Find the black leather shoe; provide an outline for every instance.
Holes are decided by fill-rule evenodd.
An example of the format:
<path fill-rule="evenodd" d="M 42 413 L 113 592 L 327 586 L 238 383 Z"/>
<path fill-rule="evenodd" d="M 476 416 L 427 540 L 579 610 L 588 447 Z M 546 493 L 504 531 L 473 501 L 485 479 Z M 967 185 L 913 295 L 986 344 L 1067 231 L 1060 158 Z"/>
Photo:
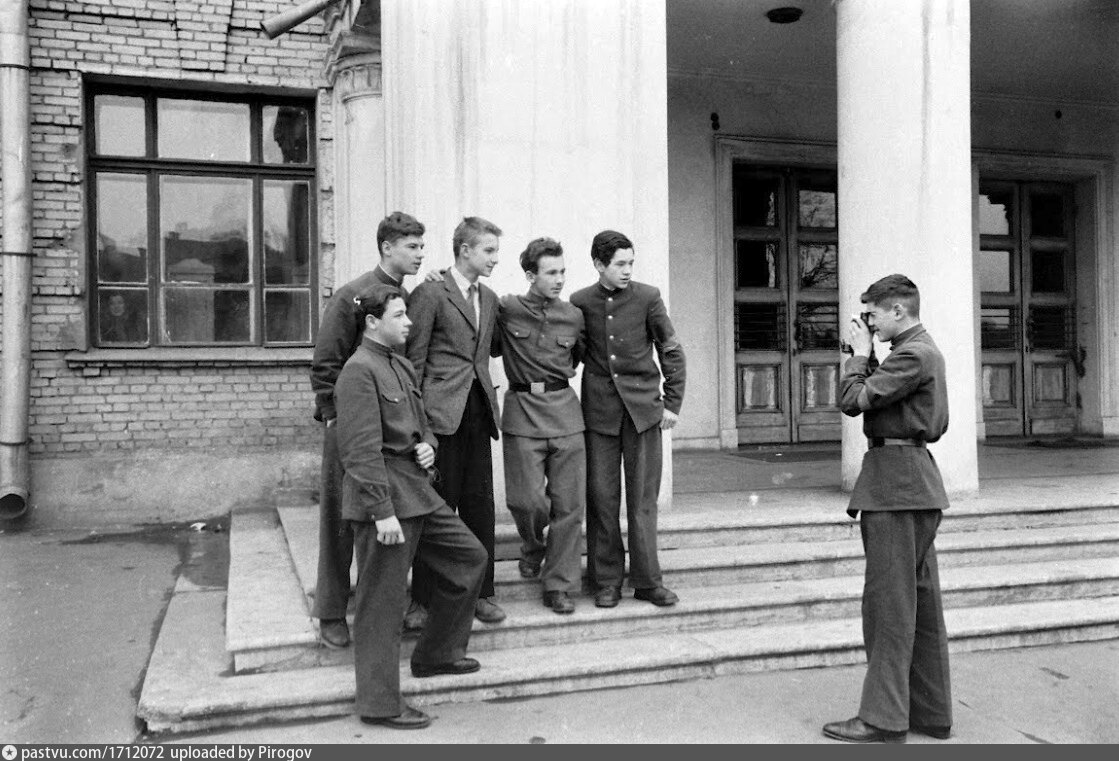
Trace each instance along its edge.
<path fill-rule="evenodd" d="M 543 603 L 545 607 L 550 607 L 556 614 L 568 614 L 573 613 L 575 609 L 575 605 L 567 593 L 563 591 L 545 591 L 543 594 Z"/>
<path fill-rule="evenodd" d="M 480 598 L 476 601 L 475 610 L 475 617 L 480 621 L 487 623 L 499 623 L 507 617 L 505 611 L 490 598 Z"/>
<path fill-rule="evenodd" d="M 538 563 L 533 563 L 523 559 L 518 560 L 518 569 L 521 577 L 527 579 L 536 578 L 540 575 L 541 565 Z"/>
<path fill-rule="evenodd" d="M 337 649 L 342 649 L 348 647 L 351 642 L 350 631 L 346 619 L 324 619 L 320 621 L 320 637 L 324 645 L 330 648 Z"/>
<path fill-rule="evenodd" d="M 910 725 L 910 731 L 914 732 L 938 739 L 948 739 L 951 734 L 951 725 Z"/>
<path fill-rule="evenodd" d="M 461 675 L 475 672 L 480 669 L 480 664 L 476 659 L 465 657 L 453 662 L 437 664 L 423 664 L 411 662 L 411 672 L 414 677 L 422 678 L 440 675 Z"/>
<path fill-rule="evenodd" d="M 406 705 L 403 712 L 399 716 L 385 717 L 373 717 L 361 716 L 360 720 L 365 724 L 380 725 L 398 729 L 420 729 L 429 726 L 432 720 L 428 714 Z"/>
<path fill-rule="evenodd" d="M 405 632 L 417 632 L 422 631 L 426 624 L 428 616 L 426 608 L 413 600 L 410 604 L 403 621 L 403 628 Z"/>
<path fill-rule="evenodd" d="M 823 734 L 829 738 L 852 743 L 905 743 L 907 732 L 886 730 L 875 727 L 866 723 L 857 716 L 846 721 L 829 723 L 823 726 Z"/>
<path fill-rule="evenodd" d="M 621 596 L 620 587 L 607 586 L 599 589 L 595 595 L 595 603 L 596 607 L 605 608 L 612 608 L 617 606 L 620 602 Z"/>
<path fill-rule="evenodd" d="M 635 589 L 634 598 L 636 599 L 650 602 L 658 606 L 670 606 L 675 604 L 679 599 L 677 595 L 663 586 L 658 587 L 643 589 Z"/>

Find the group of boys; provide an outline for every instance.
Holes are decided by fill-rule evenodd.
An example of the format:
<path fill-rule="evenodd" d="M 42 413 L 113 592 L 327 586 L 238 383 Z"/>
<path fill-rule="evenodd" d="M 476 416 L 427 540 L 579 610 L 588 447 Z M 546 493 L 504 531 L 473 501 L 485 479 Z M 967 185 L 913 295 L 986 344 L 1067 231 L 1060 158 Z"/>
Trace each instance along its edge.
<path fill-rule="evenodd" d="M 364 722 L 399 728 L 427 727 L 431 718 L 401 699 L 398 671 L 402 628 L 419 631 L 410 666 L 414 677 L 473 673 L 481 665 L 465 655 L 473 618 L 495 625 L 506 618 L 494 595 L 494 504 L 490 439 L 502 438 L 507 502 L 521 538 L 520 576 L 540 579 L 543 604 L 559 615 L 573 613 L 581 578 L 579 541 L 585 512 L 587 525 L 587 581 L 598 607 L 618 606 L 626 573 L 626 549 L 620 527 L 621 481 L 624 472 L 628 528 L 629 580 L 636 598 L 661 606 L 675 605 L 678 596 L 663 585 L 656 547 L 657 502 L 661 475 L 661 431 L 674 427 L 684 397 L 685 357 L 658 289 L 632 280 L 634 245 L 624 234 L 607 229 L 594 237 L 590 250 L 599 281 L 561 300 L 566 272 L 562 245 L 547 237 L 531 241 L 519 257 L 529 285 L 526 293 L 499 297 L 481 282 L 497 265 L 501 229 L 480 217 L 466 217 L 453 232 L 454 266 L 429 276 L 409 295 L 402 279 L 419 273 L 424 254 L 424 225 L 406 213 L 393 212 L 378 227 L 379 266 L 336 290 L 323 313 L 310 374 L 316 397 L 316 418 L 324 423 L 318 575 L 313 613 L 327 647 L 348 647 L 351 637 L 346 619 L 352 560 L 357 557 L 354 634 L 357 712 Z M 502 356 L 508 386 L 500 412 L 489 370 L 490 356 Z M 582 393 L 578 397 L 569 382 L 583 363 Z"/>

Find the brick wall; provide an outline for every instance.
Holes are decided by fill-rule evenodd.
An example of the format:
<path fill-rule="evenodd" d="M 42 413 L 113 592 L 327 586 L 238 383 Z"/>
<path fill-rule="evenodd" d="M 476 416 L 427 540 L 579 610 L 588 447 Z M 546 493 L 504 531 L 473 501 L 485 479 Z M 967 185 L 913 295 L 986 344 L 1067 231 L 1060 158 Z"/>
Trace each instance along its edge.
<path fill-rule="evenodd" d="M 293 6 L 286 0 L 104 0 L 90 2 L 31 0 L 31 93 L 34 263 L 33 268 L 31 452 L 38 457 L 160 448 L 190 450 L 229 447 L 264 447 L 316 440 L 307 362 L 294 358 L 291 349 L 272 367 L 257 348 L 252 365 L 231 359 L 216 361 L 201 349 L 196 362 L 180 356 L 172 363 L 150 358 L 150 350 L 133 350 L 126 361 L 80 362 L 88 346 L 88 314 L 84 145 L 83 78 L 88 76 L 137 78 L 156 86 L 170 80 L 194 86 L 317 93 L 320 239 L 320 287 L 331 287 L 332 244 L 330 93 L 322 74 L 328 48 L 320 18 L 313 19 L 271 42 L 259 29 L 261 19 Z"/>

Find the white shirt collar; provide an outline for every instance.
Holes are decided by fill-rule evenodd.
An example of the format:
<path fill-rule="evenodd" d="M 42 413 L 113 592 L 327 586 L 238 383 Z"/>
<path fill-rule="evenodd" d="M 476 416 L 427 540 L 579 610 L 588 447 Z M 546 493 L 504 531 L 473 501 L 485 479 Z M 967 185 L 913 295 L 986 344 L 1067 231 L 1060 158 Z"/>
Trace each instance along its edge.
<path fill-rule="evenodd" d="M 471 283 L 456 267 L 452 266 L 450 269 L 450 273 L 458 286 L 464 298 L 469 302 L 468 290 Z"/>

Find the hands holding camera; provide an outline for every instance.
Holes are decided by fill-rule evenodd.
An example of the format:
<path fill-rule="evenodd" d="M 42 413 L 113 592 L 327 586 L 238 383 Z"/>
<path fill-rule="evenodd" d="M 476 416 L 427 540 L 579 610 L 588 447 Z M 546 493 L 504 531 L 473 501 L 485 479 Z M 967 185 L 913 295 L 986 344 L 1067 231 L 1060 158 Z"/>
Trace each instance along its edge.
<path fill-rule="evenodd" d="M 856 356 L 869 356 L 872 349 L 872 338 L 873 334 L 868 322 L 868 312 L 852 315 L 848 328 L 848 335 L 843 347 L 846 353 L 850 353 Z"/>

